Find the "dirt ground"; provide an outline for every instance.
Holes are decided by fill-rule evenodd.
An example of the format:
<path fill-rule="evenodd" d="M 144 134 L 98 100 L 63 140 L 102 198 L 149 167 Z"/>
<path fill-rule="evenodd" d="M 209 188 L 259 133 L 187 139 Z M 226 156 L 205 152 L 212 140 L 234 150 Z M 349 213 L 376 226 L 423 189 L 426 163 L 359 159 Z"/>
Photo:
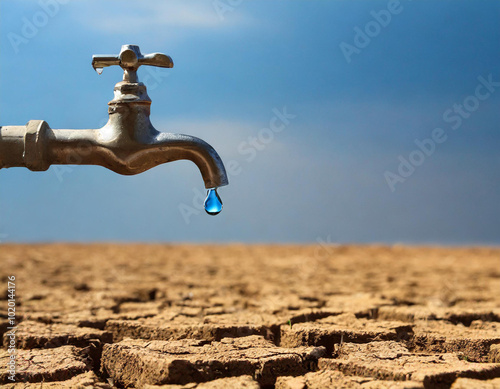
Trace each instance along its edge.
<path fill-rule="evenodd" d="M 0 245 L 1 278 L 4 290 L 0 325 L 4 346 L 0 353 L 0 385 L 7 388 L 195 388 L 199 389 L 238 388 L 314 389 L 333 388 L 500 388 L 500 248 L 431 248 L 396 246 L 257 246 L 239 245 L 217 246 L 177 245 L 5 245 Z M 15 276 L 16 329 L 8 329 L 7 276 Z M 14 353 L 16 360 L 15 384 L 7 364 Z"/>

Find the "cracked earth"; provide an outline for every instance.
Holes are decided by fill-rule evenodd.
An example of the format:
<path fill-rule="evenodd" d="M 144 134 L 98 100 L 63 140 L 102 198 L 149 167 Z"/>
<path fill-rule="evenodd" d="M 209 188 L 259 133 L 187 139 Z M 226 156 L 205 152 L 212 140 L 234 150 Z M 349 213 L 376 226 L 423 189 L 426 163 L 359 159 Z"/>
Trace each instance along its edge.
<path fill-rule="evenodd" d="M 216 246 L 190 245 L 4 245 L 0 246 L 4 309 L 0 316 L 0 331 L 3 337 L 3 348 L 0 352 L 0 386 L 7 388 L 156 388 L 189 389 L 245 388 L 308 389 L 339 388 L 500 388 L 500 248 L 436 248 L 393 246 L 256 246 L 238 245 Z M 16 276 L 16 382 L 10 381 L 8 369 L 7 276 Z"/>

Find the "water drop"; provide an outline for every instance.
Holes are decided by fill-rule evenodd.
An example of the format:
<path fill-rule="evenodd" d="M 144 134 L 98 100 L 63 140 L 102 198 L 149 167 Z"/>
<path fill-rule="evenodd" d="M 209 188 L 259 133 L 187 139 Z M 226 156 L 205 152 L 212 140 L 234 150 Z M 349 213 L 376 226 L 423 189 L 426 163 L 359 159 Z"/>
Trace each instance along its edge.
<path fill-rule="evenodd" d="M 211 215 L 216 215 L 221 212 L 222 208 L 222 202 L 217 192 L 217 188 L 213 188 L 208 190 L 206 200 L 205 198 L 204 206 L 207 213 Z"/>
<path fill-rule="evenodd" d="M 100 75 L 102 74 L 103 70 L 103 68 L 101 67 L 97 67 L 99 68 L 95 68 L 96 72 Z"/>

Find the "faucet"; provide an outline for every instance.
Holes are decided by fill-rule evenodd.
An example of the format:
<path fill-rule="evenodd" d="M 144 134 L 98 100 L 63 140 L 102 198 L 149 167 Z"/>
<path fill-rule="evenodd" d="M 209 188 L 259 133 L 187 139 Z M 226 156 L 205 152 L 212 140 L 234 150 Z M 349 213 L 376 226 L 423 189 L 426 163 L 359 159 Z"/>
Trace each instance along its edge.
<path fill-rule="evenodd" d="M 123 45 L 118 55 L 93 55 L 92 67 L 100 74 L 105 66 L 119 65 L 124 71 L 123 79 L 114 86 L 114 98 L 108 104 L 109 120 L 101 129 L 51 129 L 44 120 L 31 120 L 24 126 L 0 126 L 0 168 L 25 167 L 33 171 L 44 171 L 54 164 L 100 165 L 122 175 L 134 175 L 145 171 L 160 164 L 183 159 L 190 160 L 196 164 L 201 173 L 206 189 L 212 189 L 229 184 L 223 162 L 215 150 L 206 142 L 193 136 L 160 132 L 155 129 L 150 121 L 150 108 L 151 102 L 144 84 L 138 80 L 137 70 L 142 65 L 172 68 L 174 63 L 169 56 L 159 53 L 142 55 L 137 45 Z"/>

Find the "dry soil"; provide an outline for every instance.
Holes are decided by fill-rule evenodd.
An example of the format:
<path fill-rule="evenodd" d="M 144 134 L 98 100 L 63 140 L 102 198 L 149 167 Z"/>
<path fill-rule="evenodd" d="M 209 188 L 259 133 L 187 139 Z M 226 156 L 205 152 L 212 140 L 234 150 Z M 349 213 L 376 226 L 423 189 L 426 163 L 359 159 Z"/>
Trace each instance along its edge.
<path fill-rule="evenodd" d="M 333 388 L 500 388 L 500 248 L 433 248 L 394 246 L 257 246 L 239 245 L 217 246 L 175 245 L 4 245 L 0 246 L 3 310 L 0 317 L 0 331 L 3 336 L 3 348 L 0 352 L 0 386 L 8 388 L 195 388 L 199 389 L 238 388 L 318 389 Z M 16 325 L 14 338 L 7 319 L 7 276 L 15 276 Z M 9 380 L 10 340 L 16 349 L 16 382 Z"/>

